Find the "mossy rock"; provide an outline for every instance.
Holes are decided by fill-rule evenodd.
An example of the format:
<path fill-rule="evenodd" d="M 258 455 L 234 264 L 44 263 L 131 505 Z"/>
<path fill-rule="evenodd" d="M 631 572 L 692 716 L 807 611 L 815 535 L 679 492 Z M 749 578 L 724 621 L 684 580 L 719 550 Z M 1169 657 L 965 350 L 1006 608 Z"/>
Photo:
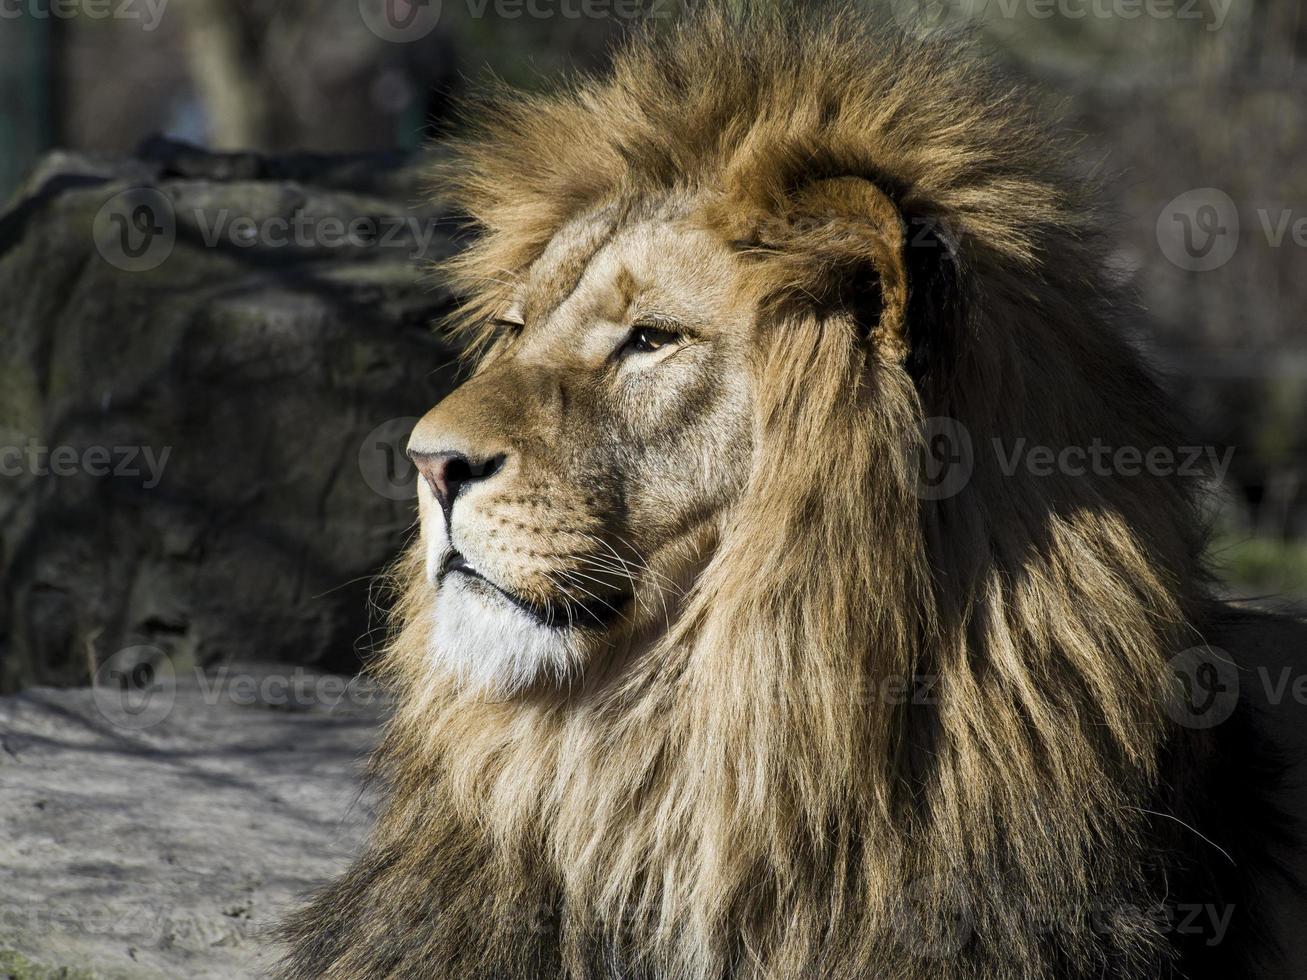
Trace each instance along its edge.
<path fill-rule="evenodd" d="M 159 141 L 131 160 L 104 162 L 58 153 L 46 159 L 0 220 L 0 334 L 6 350 L 0 383 L 0 580 L 0 693 L 37 685 L 87 684 L 97 666 L 119 651 L 143 645 L 180 662 L 278 661 L 354 671 L 358 638 L 368 635 L 370 580 L 399 552 L 414 515 L 414 478 L 402 451 L 408 425 L 453 385 L 456 358 L 434 328 L 449 300 L 431 281 L 429 261 L 451 250 L 450 227 L 437 203 L 421 204 L 423 160 L 405 155 L 263 157 L 249 154 L 215 154 Z"/>

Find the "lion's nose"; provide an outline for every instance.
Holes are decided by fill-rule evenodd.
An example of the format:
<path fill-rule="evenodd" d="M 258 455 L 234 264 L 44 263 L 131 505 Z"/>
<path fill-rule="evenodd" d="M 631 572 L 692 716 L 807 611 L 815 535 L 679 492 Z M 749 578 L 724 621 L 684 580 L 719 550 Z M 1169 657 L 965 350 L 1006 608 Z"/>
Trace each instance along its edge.
<path fill-rule="evenodd" d="M 477 460 L 457 451 L 431 453 L 410 450 L 409 455 L 428 484 L 442 507 L 448 512 L 459 494 L 465 487 L 489 478 L 501 469 L 505 461 L 505 454 L 500 454 Z"/>

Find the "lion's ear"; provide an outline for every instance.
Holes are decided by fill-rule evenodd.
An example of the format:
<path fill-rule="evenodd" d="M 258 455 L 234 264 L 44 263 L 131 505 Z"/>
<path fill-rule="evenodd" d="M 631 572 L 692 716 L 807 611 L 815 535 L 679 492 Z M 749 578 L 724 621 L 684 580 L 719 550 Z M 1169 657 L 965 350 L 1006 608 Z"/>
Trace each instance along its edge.
<path fill-rule="evenodd" d="M 902 215 L 892 201 L 870 181 L 855 177 L 839 177 L 813 182 L 796 195 L 797 210 L 818 216 L 813 228 L 812 252 L 820 267 L 818 288 L 824 288 L 843 311 L 853 317 L 861 334 L 893 360 L 902 360 L 907 354 L 906 320 L 908 300 L 908 284 L 905 257 L 906 228 Z"/>
<path fill-rule="evenodd" d="M 773 281 L 776 293 L 802 303 L 816 303 L 824 313 L 846 316 L 854 322 L 860 336 L 884 358 L 902 363 L 910 352 L 907 336 L 908 277 L 905 260 L 906 224 L 896 205 L 872 181 L 850 175 L 810 181 L 785 196 L 779 207 L 773 204 L 770 215 L 758 221 L 749 244 L 765 253 L 776 274 Z"/>

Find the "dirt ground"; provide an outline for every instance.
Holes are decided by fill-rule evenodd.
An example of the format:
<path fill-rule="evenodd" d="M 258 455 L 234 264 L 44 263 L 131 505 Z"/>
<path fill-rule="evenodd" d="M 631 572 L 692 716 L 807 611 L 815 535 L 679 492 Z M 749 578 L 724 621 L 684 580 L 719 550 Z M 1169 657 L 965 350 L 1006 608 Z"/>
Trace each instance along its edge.
<path fill-rule="evenodd" d="M 363 762 L 374 744 L 385 707 L 373 692 L 338 677 L 264 665 L 204 675 L 155 678 L 141 690 L 37 688 L 0 701 L 0 978 L 123 978 L 223 980 L 258 977 L 276 957 L 266 935 L 281 913 L 346 865 L 370 825 L 372 808 L 360 785 Z"/>

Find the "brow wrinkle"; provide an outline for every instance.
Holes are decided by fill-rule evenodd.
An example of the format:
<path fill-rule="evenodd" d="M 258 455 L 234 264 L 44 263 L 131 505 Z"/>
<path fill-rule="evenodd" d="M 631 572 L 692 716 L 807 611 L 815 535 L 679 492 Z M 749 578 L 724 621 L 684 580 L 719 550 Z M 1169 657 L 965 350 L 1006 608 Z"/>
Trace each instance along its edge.
<path fill-rule="evenodd" d="M 537 273 L 539 277 L 530 289 L 531 296 L 527 302 L 530 322 L 543 322 L 553 315 L 577 290 L 594 257 L 610 243 L 621 227 L 620 215 L 608 209 L 610 213 L 599 212 L 574 231 L 570 228 L 563 229 L 555 240 L 560 250 L 556 259 L 551 255 L 554 245 L 547 249 L 540 261 L 550 263 Z M 575 240 L 566 240 L 574 234 Z"/>

